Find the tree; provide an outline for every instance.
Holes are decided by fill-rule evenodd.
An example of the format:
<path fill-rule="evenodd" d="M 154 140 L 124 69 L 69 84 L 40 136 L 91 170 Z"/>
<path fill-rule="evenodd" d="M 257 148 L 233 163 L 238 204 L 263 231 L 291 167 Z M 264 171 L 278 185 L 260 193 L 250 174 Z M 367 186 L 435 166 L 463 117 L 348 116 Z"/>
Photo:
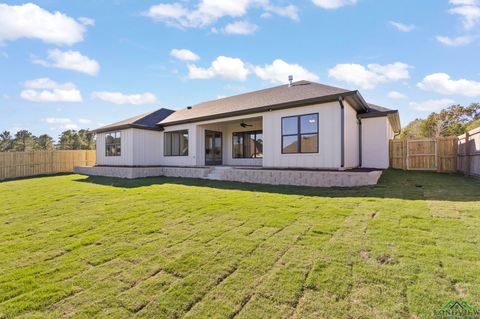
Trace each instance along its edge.
<path fill-rule="evenodd" d="M 425 137 L 423 134 L 423 129 L 425 122 L 425 120 L 421 119 L 415 119 L 406 126 L 406 127 L 402 129 L 402 134 L 401 132 L 400 138 L 405 139 L 413 139 L 418 138 Z"/>
<path fill-rule="evenodd" d="M 95 144 L 94 133 L 88 130 L 82 129 L 78 131 L 78 134 L 80 138 L 81 142 L 81 149 L 90 150 L 96 149 L 95 148 Z"/>
<path fill-rule="evenodd" d="M 53 148 L 53 138 L 46 134 L 43 134 L 38 137 L 34 137 L 34 149 L 41 150 L 52 150 Z"/>
<path fill-rule="evenodd" d="M 17 151 L 26 151 L 30 150 L 33 146 L 34 138 L 33 139 L 33 134 L 27 130 L 21 130 L 16 133 L 14 143 L 14 149 Z"/>
<path fill-rule="evenodd" d="M 0 152 L 5 152 L 10 151 L 12 150 L 14 145 L 13 142 L 13 138 L 10 132 L 9 131 L 5 131 L 1 133 L 0 134 Z"/>
<path fill-rule="evenodd" d="M 463 134 L 466 130 L 469 123 L 480 117 L 480 104 L 476 103 L 472 103 L 470 106 L 466 107 L 459 105 L 453 105 L 437 113 L 431 113 L 425 121 L 422 127 L 422 132 L 424 136 L 429 137 L 455 136 Z"/>

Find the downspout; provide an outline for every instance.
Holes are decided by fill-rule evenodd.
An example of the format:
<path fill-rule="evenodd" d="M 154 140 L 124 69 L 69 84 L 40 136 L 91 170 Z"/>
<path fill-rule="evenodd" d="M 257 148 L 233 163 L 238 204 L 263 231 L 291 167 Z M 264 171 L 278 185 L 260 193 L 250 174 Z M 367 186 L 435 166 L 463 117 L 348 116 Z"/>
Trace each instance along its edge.
<path fill-rule="evenodd" d="M 345 166 L 345 124 L 344 113 L 345 113 L 343 101 L 343 96 L 341 96 L 340 95 L 339 100 L 341 115 L 341 168 L 343 169 Z"/>
<path fill-rule="evenodd" d="M 358 126 L 359 130 L 358 134 L 359 138 L 359 167 L 362 167 L 362 123 L 361 118 L 358 118 Z"/>

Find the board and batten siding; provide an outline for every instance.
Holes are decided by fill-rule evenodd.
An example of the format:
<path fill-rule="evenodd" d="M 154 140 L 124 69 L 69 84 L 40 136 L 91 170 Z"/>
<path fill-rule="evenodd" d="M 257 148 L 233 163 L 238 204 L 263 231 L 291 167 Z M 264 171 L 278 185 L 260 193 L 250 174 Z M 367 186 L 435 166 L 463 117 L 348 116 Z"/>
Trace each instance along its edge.
<path fill-rule="evenodd" d="M 133 148 L 134 144 L 134 129 L 127 129 L 123 130 L 115 130 L 111 132 L 122 132 L 121 133 L 121 156 L 106 156 L 105 141 L 105 136 L 110 132 L 98 133 L 96 139 L 96 161 L 97 165 L 131 166 L 135 165 L 133 160 L 134 156 L 133 157 L 134 152 Z"/>
<path fill-rule="evenodd" d="M 264 113 L 263 118 L 264 150 L 263 167 L 319 168 L 327 168 L 338 169 L 341 165 L 341 112 L 339 102 L 326 103 L 275 111 Z M 309 114 L 318 112 L 319 118 L 319 152 L 310 154 L 282 154 L 282 117 Z"/>
<path fill-rule="evenodd" d="M 345 159 L 344 167 L 348 169 L 349 168 L 355 168 L 359 166 L 359 127 L 357 117 L 357 113 L 350 105 L 347 101 L 343 101 L 344 107 L 345 124 L 344 128 L 345 132 L 345 146 L 344 161 Z"/>
<path fill-rule="evenodd" d="M 160 141 L 161 147 L 160 147 L 162 158 L 162 165 L 171 166 L 194 166 L 198 165 L 197 161 L 199 154 L 197 153 L 198 137 L 198 130 L 196 124 L 184 124 L 182 125 L 178 125 L 165 127 L 165 131 L 162 134 Z M 164 156 L 164 133 L 169 132 L 176 131 L 180 130 L 187 130 L 189 135 L 188 142 L 188 156 Z"/>
<path fill-rule="evenodd" d="M 163 133 L 159 131 L 149 130 L 133 129 L 133 161 L 134 165 L 141 166 L 149 166 L 162 165 L 163 161 Z"/>
<path fill-rule="evenodd" d="M 382 117 L 366 118 L 362 119 L 362 167 L 371 168 L 376 168 L 385 169 L 389 167 L 389 139 L 393 138 L 394 134 L 393 130 L 387 116 Z"/>

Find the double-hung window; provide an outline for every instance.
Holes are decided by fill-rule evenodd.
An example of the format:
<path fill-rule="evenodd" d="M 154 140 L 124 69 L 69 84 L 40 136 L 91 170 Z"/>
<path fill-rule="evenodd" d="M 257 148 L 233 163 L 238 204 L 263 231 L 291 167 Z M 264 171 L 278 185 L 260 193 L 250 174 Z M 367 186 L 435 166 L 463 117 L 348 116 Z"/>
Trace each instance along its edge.
<path fill-rule="evenodd" d="M 251 131 L 247 132 L 233 132 L 232 149 L 232 158 L 263 158 L 263 135 L 262 131 Z"/>
<path fill-rule="evenodd" d="M 313 114 L 284 117 L 282 119 L 282 154 L 311 153 L 318 153 L 318 113 Z"/>
<path fill-rule="evenodd" d="M 188 130 L 183 130 L 179 131 L 165 132 L 164 134 L 164 156 L 188 156 Z"/>
<path fill-rule="evenodd" d="M 118 131 L 116 132 L 112 132 L 106 133 L 105 138 L 105 156 L 121 156 L 121 133 L 122 132 Z"/>

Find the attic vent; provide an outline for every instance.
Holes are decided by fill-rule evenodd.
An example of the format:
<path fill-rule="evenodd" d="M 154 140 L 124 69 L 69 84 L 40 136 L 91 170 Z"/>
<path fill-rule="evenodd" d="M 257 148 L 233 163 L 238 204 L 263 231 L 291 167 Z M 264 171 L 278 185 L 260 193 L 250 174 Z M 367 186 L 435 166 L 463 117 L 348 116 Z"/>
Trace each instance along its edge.
<path fill-rule="evenodd" d="M 188 106 L 187 109 L 190 110 L 192 109 L 192 106 Z"/>
<path fill-rule="evenodd" d="M 293 83 L 293 75 L 289 75 L 288 78 L 289 83 L 289 87 L 292 87 Z"/>

